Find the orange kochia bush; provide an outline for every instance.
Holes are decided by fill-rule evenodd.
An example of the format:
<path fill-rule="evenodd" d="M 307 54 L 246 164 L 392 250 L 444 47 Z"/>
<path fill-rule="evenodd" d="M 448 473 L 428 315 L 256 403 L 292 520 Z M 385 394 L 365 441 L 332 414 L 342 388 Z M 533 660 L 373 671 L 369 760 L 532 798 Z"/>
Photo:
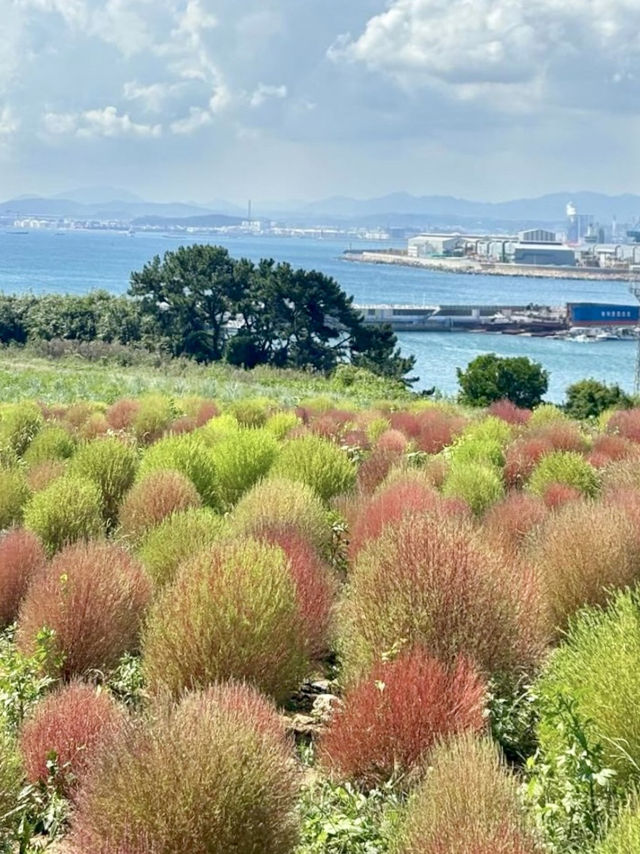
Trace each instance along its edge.
<path fill-rule="evenodd" d="M 522 543 L 530 531 L 542 523 L 548 514 L 548 510 L 543 500 L 538 496 L 517 491 L 513 491 L 502 501 L 492 506 L 485 515 L 483 527 L 491 542 L 499 545 L 513 553 L 517 553 Z"/>
<path fill-rule="evenodd" d="M 37 536 L 31 532 L 23 529 L 13 529 L 0 537 L 0 629 L 13 621 L 17 618 L 19 606 L 34 575 L 45 564 L 45 554 L 41 543 Z"/>
<path fill-rule="evenodd" d="M 185 475 L 173 470 L 157 470 L 143 476 L 129 491 L 125 497 L 121 506 L 119 516 L 123 533 L 135 539 L 140 537 L 147 531 L 172 513 L 200 506 L 201 500 L 193 483 Z"/>
<path fill-rule="evenodd" d="M 328 730 L 319 743 L 320 762 L 339 778 L 348 779 L 369 788 L 396 776 L 402 777 L 418 769 L 431 747 L 440 739 L 467 729 L 479 732 L 485 724 L 483 709 L 486 685 L 466 659 L 460 658 L 449 667 L 430 656 L 424 649 L 417 647 L 393 661 L 377 664 L 371 674 L 346 692 L 343 706 L 336 714 Z"/>

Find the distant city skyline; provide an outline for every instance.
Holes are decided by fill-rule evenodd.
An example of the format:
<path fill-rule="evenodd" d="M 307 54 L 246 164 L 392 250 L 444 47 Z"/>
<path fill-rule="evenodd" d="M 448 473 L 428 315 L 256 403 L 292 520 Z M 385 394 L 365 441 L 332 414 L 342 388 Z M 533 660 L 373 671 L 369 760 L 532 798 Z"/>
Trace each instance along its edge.
<path fill-rule="evenodd" d="M 0 199 L 25 194 L 52 195 L 78 186 L 119 185 L 152 201 L 189 200 L 205 205 L 218 197 L 242 205 L 291 200 L 297 203 L 341 195 L 364 199 L 402 190 L 417 195 L 441 194 L 486 201 L 533 197 L 572 186 L 612 194 L 639 191 L 637 82 L 640 77 L 640 5 L 621 0 L 355 0 L 41 0 L 0 0 Z"/>

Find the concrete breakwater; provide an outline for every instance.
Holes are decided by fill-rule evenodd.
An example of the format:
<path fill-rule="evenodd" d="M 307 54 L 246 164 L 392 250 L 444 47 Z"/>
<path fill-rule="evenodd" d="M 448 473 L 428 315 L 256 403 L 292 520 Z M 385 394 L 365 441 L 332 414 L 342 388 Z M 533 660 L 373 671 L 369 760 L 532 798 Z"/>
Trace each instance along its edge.
<path fill-rule="evenodd" d="M 403 252 L 364 250 L 344 252 L 343 258 L 349 261 L 373 264 L 397 265 L 443 272 L 473 275 L 483 275 L 582 280 L 607 280 L 629 282 L 640 281 L 640 274 L 613 269 L 599 268 L 580 268 L 522 265 L 508 263 L 486 262 L 468 258 L 412 258 Z"/>

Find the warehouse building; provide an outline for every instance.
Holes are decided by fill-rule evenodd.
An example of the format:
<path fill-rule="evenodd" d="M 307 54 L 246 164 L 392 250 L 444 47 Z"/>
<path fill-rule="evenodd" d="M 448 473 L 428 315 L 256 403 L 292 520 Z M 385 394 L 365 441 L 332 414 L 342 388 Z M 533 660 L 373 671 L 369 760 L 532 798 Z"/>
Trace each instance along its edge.
<path fill-rule="evenodd" d="M 514 245 L 513 260 L 515 264 L 534 266 L 576 266 L 576 256 L 574 250 L 560 242 L 554 232 L 543 229 L 534 229 L 520 232 L 518 236 L 518 243 Z"/>
<path fill-rule="evenodd" d="M 458 250 L 463 249 L 465 240 L 462 236 L 458 235 L 444 234 L 421 234 L 408 240 L 408 257 L 417 258 L 424 258 L 438 256 L 445 256 L 454 254 Z"/>

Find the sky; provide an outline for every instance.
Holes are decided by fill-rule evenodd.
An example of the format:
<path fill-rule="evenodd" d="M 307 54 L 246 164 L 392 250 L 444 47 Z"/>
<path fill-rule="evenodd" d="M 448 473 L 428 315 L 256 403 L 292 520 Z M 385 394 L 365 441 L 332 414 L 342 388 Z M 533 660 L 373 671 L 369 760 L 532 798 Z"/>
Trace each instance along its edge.
<path fill-rule="evenodd" d="M 342 194 L 365 198 L 397 191 L 497 200 L 582 188 L 612 193 L 640 192 L 640 0 L 6 0 L 0 0 L 0 199 L 22 194 L 54 194 L 76 186 L 122 186 L 151 200 L 307 200 Z"/>

